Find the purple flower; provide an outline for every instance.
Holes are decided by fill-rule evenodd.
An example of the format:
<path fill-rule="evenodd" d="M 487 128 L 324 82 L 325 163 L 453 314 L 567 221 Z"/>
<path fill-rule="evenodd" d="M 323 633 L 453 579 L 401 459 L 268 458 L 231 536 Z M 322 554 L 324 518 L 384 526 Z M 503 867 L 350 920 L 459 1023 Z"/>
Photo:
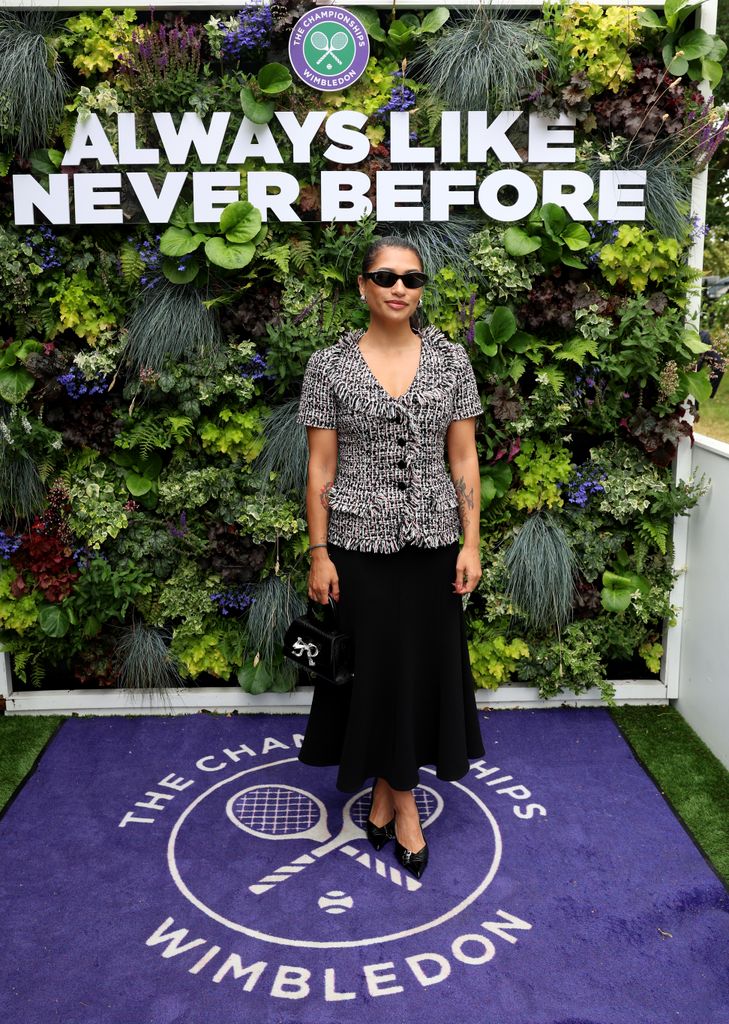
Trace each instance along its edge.
<path fill-rule="evenodd" d="M 210 600 L 217 605 L 219 611 L 222 616 L 239 616 L 256 600 L 249 593 L 248 587 L 244 586 L 239 588 L 233 588 L 210 596 Z"/>
<path fill-rule="evenodd" d="M 270 38 L 273 26 L 273 16 L 270 6 L 262 2 L 258 4 L 252 4 L 237 13 L 238 26 L 229 30 L 222 21 L 218 22 L 219 27 L 225 31 L 221 44 L 221 56 L 223 60 L 236 61 L 242 56 L 249 56 L 255 52 L 270 47 Z"/>
<path fill-rule="evenodd" d="M 250 379 L 255 380 L 260 378 L 266 376 L 267 365 L 265 360 L 260 354 L 255 353 L 250 359 L 246 365 L 239 368 L 240 376 L 246 379 Z"/>
<path fill-rule="evenodd" d="M 89 381 L 78 367 L 73 364 L 67 373 L 57 376 L 56 380 L 63 385 L 68 396 L 76 401 L 86 395 L 103 394 L 108 391 L 108 374 L 103 373 Z"/>
<path fill-rule="evenodd" d="M 178 538 L 184 538 L 189 531 L 186 519 L 186 512 L 184 509 L 179 516 L 179 527 L 168 527 L 168 531 L 171 536 Z"/>
<path fill-rule="evenodd" d="M 41 261 L 41 269 L 46 270 L 61 266 L 61 262 L 58 256 L 55 244 L 57 237 L 50 226 L 41 225 L 37 228 L 37 232 L 42 236 L 42 241 L 36 245 L 31 240 L 32 235 L 30 232 L 26 235 L 25 242 L 36 250 L 37 254 Z"/>
<path fill-rule="evenodd" d="M 575 479 L 566 485 L 567 493 L 567 499 L 570 503 L 583 508 L 587 505 L 590 495 L 604 491 L 604 487 L 599 481 L 607 478 L 607 473 L 599 466 L 592 464 L 586 464 L 576 467 Z M 559 486 L 565 487 L 564 483 Z"/>
<path fill-rule="evenodd" d="M 10 559 L 11 555 L 21 546 L 21 535 L 16 535 L 8 534 L 0 529 L 0 558 L 6 560 Z"/>

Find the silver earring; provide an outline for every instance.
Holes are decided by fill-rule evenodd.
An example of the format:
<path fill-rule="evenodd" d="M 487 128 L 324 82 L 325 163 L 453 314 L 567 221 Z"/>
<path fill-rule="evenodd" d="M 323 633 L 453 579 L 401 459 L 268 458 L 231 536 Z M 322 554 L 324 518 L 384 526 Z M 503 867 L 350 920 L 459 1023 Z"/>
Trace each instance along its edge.
<path fill-rule="evenodd" d="M 418 303 L 419 308 L 421 305 L 422 307 L 423 301 L 422 303 L 422 298 L 421 298 Z"/>
<path fill-rule="evenodd" d="M 364 294 L 360 294 L 360 298 L 361 300 L 366 302 L 366 299 Z"/>

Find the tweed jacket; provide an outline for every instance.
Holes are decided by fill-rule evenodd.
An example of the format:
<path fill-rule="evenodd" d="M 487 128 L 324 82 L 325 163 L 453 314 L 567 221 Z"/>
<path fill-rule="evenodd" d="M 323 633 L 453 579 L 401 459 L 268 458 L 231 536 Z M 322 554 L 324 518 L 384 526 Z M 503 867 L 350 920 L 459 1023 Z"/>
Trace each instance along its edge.
<path fill-rule="evenodd" d="M 470 360 L 464 347 L 447 339 L 438 328 L 429 325 L 420 331 L 421 349 L 419 368 L 406 393 L 394 399 L 376 379 L 357 344 L 366 329 L 347 330 L 334 345 L 313 352 L 306 364 L 297 418 L 299 424 L 337 430 L 338 466 L 329 495 L 328 542 L 350 549 L 386 553 L 397 551 L 407 543 L 430 548 L 448 545 L 460 539 L 461 526 L 457 495 L 444 460 L 446 430 L 452 420 L 479 416 L 484 412 Z"/>

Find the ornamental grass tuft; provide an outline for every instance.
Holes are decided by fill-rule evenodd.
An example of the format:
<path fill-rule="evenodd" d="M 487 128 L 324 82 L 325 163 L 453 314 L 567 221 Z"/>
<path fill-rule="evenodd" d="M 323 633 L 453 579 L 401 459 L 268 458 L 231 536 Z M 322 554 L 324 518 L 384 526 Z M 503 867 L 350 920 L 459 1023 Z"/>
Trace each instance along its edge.
<path fill-rule="evenodd" d="M 540 21 L 528 19 L 526 12 L 512 11 L 504 12 L 486 3 L 467 11 L 452 11 L 450 22 L 436 37 L 421 44 L 408 64 L 408 75 L 430 86 L 438 96 L 446 110 L 486 110 L 490 113 L 517 108 L 525 98 L 536 90 L 539 71 L 556 67 L 556 52 L 554 44 L 542 31 Z"/>
<path fill-rule="evenodd" d="M 559 630 L 570 620 L 575 592 L 576 560 L 564 531 L 548 512 L 538 511 L 528 517 L 504 555 L 504 564 L 509 575 L 505 592 L 517 609 L 537 630 L 546 631 L 556 625 Z"/>
<path fill-rule="evenodd" d="M 284 636 L 287 628 L 294 618 L 303 614 L 307 609 L 307 602 L 292 585 L 288 577 L 272 573 L 256 584 L 252 584 L 250 589 L 255 599 L 248 612 L 247 624 L 246 653 L 260 658 L 268 666 L 280 664 L 282 679 L 289 682 L 292 689 L 298 677 L 296 666 L 281 657 Z"/>
<path fill-rule="evenodd" d="M 134 622 L 124 628 L 115 644 L 113 656 L 115 667 L 119 674 L 118 686 L 134 690 L 164 691 L 170 688 L 184 685 L 169 649 L 160 631 L 143 623 Z"/>
<path fill-rule="evenodd" d="M 58 17 L 54 12 L 0 10 L 0 140 L 4 148 L 15 150 L 23 157 L 29 157 L 33 150 L 46 146 L 51 132 L 62 118 L 66 86 L 66 81 L 57 53 L 48 39 L 59 31 Z"/>
<path fill-rule="evenodd" d="M 298 397 L 274 408 L 264 423 L 265 444 L 259 456 L 254 461 L 250 469 L 261 474 L 261 492 L 266 493 L 271 483 L 282 495 L 288 495 L 292 490 L 301 495 L 306 488 L 308 453 L 308 445 L 305 427 L 295 424 L 299 406 Z M 271 482 L 271 474 L 275 474 L 275 478 Z"/>
<path fill-rule="evenodd" d="M 218 352 L 222 339 L 222 335 L 217 317 L 203 302 L 198 291 L 192 286 L 173 284 L 164 279 L 153 289 L 145 291 L 133 311 L 127 324 L 128 337 L 121 361 L 131 364 L 137 373 L 145 367 L 161 373 L 167 360 L 191 363 L 210 358 Z"/>
<path fill-rule="evenodd" d="M 35 513 L 41 510 L 45 501 L 45 489 L 34 460 L 28 453 L 9 443 L 0 436 L 0 518 L 15 531 L 20 521 L 29 521 Z"/>

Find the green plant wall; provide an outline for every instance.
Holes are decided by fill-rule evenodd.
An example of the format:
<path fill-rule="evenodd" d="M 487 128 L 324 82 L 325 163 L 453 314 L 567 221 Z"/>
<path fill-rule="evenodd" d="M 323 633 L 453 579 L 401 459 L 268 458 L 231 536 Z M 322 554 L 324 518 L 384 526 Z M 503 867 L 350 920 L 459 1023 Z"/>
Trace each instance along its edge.
<path fill-rule="evenodd" d="M 695 506 L 708 482 L 671 483 L 677 444 L 693 431 L 686 417 L 716 389 L 716 356 L 685 323 L 687 298 L 699 275 L 687 264 L 691 241 L 705 228 L 689 215 L 690 182 L 724 138 L 728 119 L 697 91 L 699 78 L 717 82 L 726 47 L 694 26 L 695 6 L 673 0 L 661 11 L 587 4 L 548 4 L 540 11 L 359 9 L 372 45 L 367 75 L 339 94 L 315 92 L 288 73 L 287 34 L 309 4 L 246 5 L 242 11 L 0 12 L 0 444 L 0 636 L 21 685 L 115 686 L 238 684 L 250 692 L 291 689 L 298 676 L 279 654 L 284 627 L 305 606 L 308 565 L 305 511 L 306 435 L 295 419 L 303 368 L 313 350 L 366 323 L 355 285 L 363 250 L 376 234 L 395 229 L 417 243 L 434 278 L 424 297 L 424 317 L 468 349 L 487 411 L 476 427 L 481 470 L 482 579 L 466 608 L 473 671 L 481 688 L 519 679 L 537 685 L 542 696 L 597 687 L 611 701 L 609 678 L 659 673 L 664 623 L 673 619 L 672 522 Z M 421 224 L 321 223 L 321 144 L 309 166 L 279 164 L 300 179 L 299 224 L 263 223 L 245 196 L 246 173 L 262 166 L 249 158 L 241 167 L 242 196 L 215 225 L 195 225 L 186 186 L 169 226 L 147 224 L 131 189 L 122 190 L 123 225 L 13 225 L 12 175 L 58 173 L 78 119 L 95 113 L 114 147 L 118 112 L 134 112 L 140 147 L 158 144 L 152 111 L 231 112 L 230 139 L 245 117 L 263 125 L 277 111 L 360 110 L 368 116 L 369 155 L 357 169 L 372 177 L 390 168 L 389 111 L 410 110 L 415 142 L 434 145 L 441 110 L 465 109 L 477 99 L 491 113 L 509 107 L 576 117 L 577 170 L 646 168 L 646 223 L 576 222 L 550 203 L 510 227 L 471 212 Z M 66 171 L 76 177 L 98 168 L 93 160 Z M 545 167 L 523 165 L 538 181 Z M 501 167 L 490 153 L 484 174 Z M 158 183 L 172 169 L 161 159 Z"/>

